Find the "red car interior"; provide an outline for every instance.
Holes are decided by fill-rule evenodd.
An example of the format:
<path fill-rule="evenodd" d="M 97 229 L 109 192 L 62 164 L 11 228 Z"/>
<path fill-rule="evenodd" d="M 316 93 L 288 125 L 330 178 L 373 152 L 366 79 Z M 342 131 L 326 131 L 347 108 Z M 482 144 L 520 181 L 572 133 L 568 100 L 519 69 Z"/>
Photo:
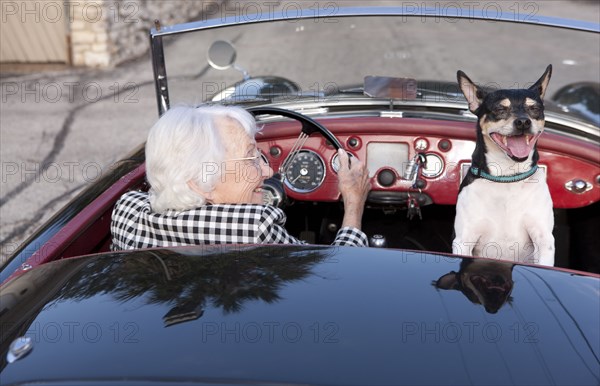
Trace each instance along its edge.
<path fill-rule="evenodd" d="M 362 160 L 366 160 L 367 145 L 372 142 L 404 143 L 408 145 L 410 158 L 416 155 L 415 142 L 423 138 L 428 146 L 420 151 L 426 154 L 434 153 L 443 160 L 442 174 L 434 178 L 422 177 L 427 184 L 420 190 L 431 198 L 435 205 L 455 205 L 458 193 L 463 165 L 468 164 L 474 147 L 475 133 L 474 122 L 447 122 L 423 119 L 372 117 L 324 119 L 319 121 L 332 132 L 349 151 Z M 597 148 L 593 143 L 583 144 L 567 136 L 547 131 L 539 140 L 540 165 L 546 167 L 548 181 L 555 208 L 580 208 L 600 201 L 600 178 L 598 166 L 600 159 Z M 110 220 L 113 205 L 124 192 L 134 189 L 149 189 L 145 180 L 145 165 L 142 164 L 105 191 L 68 223 L 25 263 L 33 267 L 53 260 L 107 251 L 111 243 Z M 263 129 L 257 136 L 258 146 L 275 171 L 288 153 L 300 131 L 300 125 L 294 121 L 277 121 L 263 124 Z M 330 162 L 336 151 L 321 136 L 313 134 L 303 147 L 314 151 L 325 161 L 326 175 L 321 186 L 309 193 L 299 193 L 286 189 L 289 197 L 295 200 L 309 202 L 334 202 L 340 199 L 335 175 Z M 397 178 L 391 186 L 382 186 L 377 181 L 378 170 L 372 170 L 372 191 L 414 192 L 410 182 L 402 179 L 402 170 L 396 170 Z M 580 193 L 575 193 L 564 186 L 572 180 L 581 180 L 593 185 L 593 189 Z"/>

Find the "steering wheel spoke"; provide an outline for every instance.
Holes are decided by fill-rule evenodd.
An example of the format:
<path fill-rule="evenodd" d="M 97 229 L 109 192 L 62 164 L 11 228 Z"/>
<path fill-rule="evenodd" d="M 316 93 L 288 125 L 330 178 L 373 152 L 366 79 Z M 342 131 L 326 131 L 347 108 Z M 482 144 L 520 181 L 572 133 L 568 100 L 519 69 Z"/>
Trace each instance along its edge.
<path fill-rule="evenodd" d="M 284 175 L 291 163 L 295 158 L 299 152 L 303 147 L 309 137 L 309 135 L 302 131 L 292 147 L 288 155 L 285 159 L 280 165 L 279 172 Z"/>

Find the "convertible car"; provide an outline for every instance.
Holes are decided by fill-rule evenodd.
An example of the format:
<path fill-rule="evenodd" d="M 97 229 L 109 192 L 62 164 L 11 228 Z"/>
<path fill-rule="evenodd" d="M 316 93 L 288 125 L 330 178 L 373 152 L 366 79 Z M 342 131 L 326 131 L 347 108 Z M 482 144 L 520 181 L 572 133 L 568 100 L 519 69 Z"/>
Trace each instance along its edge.
<path fill-rule="evenodd" d="M 0 272 L 0 378 L 2 385 L 51 384 L 203 384 L 559 384 L 600 384 L 600 113 L 599 109 L 600 25 L 531 15 L 453 9 L 453 13 L 403 8 L 339 8 L 332 5 L 322 9 L 271 9 L 171 26 L 155 25 L 150 38 L 159 116 L 176 104 L 224 103 L 242 105 L 255 115 L 262 129 L 256 139 L 263 157 L 278 174 L 264 184 L 264 202 L 285 209 L 288 232 L 310 243 L 304 246 L 272 245 L 198 245 L 111 252 L 110 214 L 117 199 L 128 190 L 147 190 L 143 144 L 59 212 L 14 253 Z M 539 141 L 540 166 L 545 169 L 555 211 L 556 268 L 450 254 L 457 196 L 475 145 L 475 120 L 456 84 L 456 70 L 464 70 L 486 89 L 525 87 L 536 81 L 549 63 L 555 68 L 546 97 L 546 129 Z M 368 164 L 372 184 L 362 224 L 371 248 L 329 247 L 341 223 L 342 209 L 336 175 L 338 147 Z M 484 45 L 476 41 L 479 35 L 488 36 Z"/>

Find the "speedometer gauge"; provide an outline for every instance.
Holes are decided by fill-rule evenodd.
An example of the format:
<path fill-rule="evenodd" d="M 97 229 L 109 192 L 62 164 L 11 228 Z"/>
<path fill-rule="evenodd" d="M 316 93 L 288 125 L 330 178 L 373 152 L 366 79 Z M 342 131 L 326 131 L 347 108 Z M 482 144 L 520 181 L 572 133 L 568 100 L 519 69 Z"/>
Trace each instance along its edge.
<path fill-rule="evenodd" d="M 293 159 L 285 172 L 285 183 L 287 187 L 296 192 L 305 193 L 313 191 L 321 185 L 325 177 L 325 168 L 324 163 L 320 156 L 314 152 L 309 150 L 300 150 Z"/>

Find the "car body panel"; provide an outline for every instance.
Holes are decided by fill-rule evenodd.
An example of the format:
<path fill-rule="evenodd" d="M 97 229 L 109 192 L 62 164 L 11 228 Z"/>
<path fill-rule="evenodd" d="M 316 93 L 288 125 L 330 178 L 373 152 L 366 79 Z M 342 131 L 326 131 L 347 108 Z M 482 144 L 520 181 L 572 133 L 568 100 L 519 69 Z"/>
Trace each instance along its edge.
<path fill-rule="evenodd" d="M 213 246 L 147 250 L 96 255 L 53 262 L 28 272 L 2 286 L 2 384 L 44 381 L 124 380 L 225 381 L 233 383 L 274 382 L 289 384 L 530 384 L 535 383 L 574 384 L 598 383 L 599 379 L 600 302 L 598 277 L 482 259 L 468 259 L 411 251 L 338 247 L 268 245 L 264 246 Z M 504 302 L 489 310 L 459 291 L 440 288 L 441 277 L 463 271 L 474 262 L 487 264 L 512 283 Z M 27 356 L 7 365 L 5 355 L 9 344 L 20 335 L 33 338 L 33 349 Z"/>

